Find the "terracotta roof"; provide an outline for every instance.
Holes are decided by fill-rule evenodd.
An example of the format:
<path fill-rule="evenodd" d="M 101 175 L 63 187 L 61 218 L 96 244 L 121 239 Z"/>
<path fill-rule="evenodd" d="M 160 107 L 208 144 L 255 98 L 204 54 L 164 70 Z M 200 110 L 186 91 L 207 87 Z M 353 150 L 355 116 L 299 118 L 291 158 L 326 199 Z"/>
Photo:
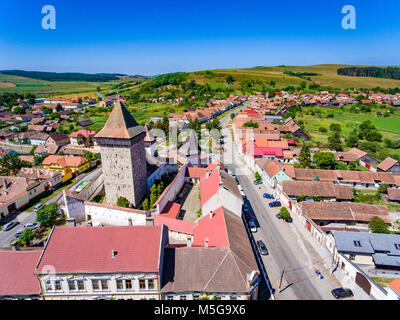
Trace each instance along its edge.
<path fill-rule="evenodd" d="M 352 153 L 356 155 L 357 157 L 357 159 L 359 159 L 366 155 L 368 153 L 357 148 L 353 148 L 347 152 Z"/>
<path fill-rule="evenodd" d="M 155 226 L 159 226 L 163 225 L 167 226 L 169 231 L 173 231 L 190 235 L 194 234 L 193 233 L 193 228 L 195 224 L 192 222 L 187 221 L 169 217 L 168 216 L 164 214 L 159 214 L 161 215 L 152 215 L 152 216 L 154 220 L 154 224 Z"/>
<path fill-rule="evenodd" d="M 159 271 L 160 246 L 163 232 L 167 232 L 167 227 L 163 230 L 162 226 L 131 226 L 127 227 L 54 227 L 43 253 L 43 255 L 36 269 L 36 274 L 47 273 L 45 266 L 52 265 L 57 273 L 98 273 L 121 272 L 155 272 Z M 112 255 L 113 250 L 117 253 L 113 259 Z"/>
<path fill-rule="evenodd" d="M 400 187 L 400 176 L 393 176 L 393 178 L 397 187 Z"/>
<path fill-rule="evenodd" d="M 208 216 L 201 219 L 198 224 L 193 230 L 194 238 L 193 247 L 170 249 L 166 249 L 165 256 L 162 290 L 164 292 L 197 291 L 202 292 L 248 292 L 247 275 L 254 271 L 258 271 L 258 267 L 244 226 L 241 218 L 226 209 L 221 207 L 213 213 L 212 219 Z M 208 238 L 209 248 L 204 247 L 205 242 L 205 238 Z"/>
<path fill-rule="evenodd" d="M 17 176 L 22 177 L 36 179 L 47 180 L 53 178 L 58 175 L 61 175 L 61 172 L 55 170 L 45 169 L 25 168 L 21 168 L 21 169 L 17 175 Z"/>
<path fill-rule="evenodd" d="M 395 280 L 389 284 L 390 288 L 392 288 L 399 296 L 400 294 L 400 278 L 399 278 Z"/>
<path fill-rule="evenodd" d="M 82 135 L 83 137 L 88 138 L 89 136 L 93 136 L 97 133 L 96 132 L 91 130 L 86 130 L 82 129 L 77 131 L 76 131 L 70 134 L 70 137 L 78 137 L 78 135 Z"/>
<path fill-rule="evenodd" d="M 264 170 L 270 178 L 274 177 L 275 175 L 281 171 L 281 168 L 273 161 L 270 162 L 264 166 Z"/>
<path fill-rule="evenodd" d="M 349 152 L 335 152 L 334 155 L 336 160 L 341 161 L 350 162 L 355 161 L 359 158 L 358 157 L 355 153 Z"/>
<path fill-rule="evenodd" d="M 44 153 L 53 154 L 57 153 L 57 151 L 59 148 L 59 146 L 55 144 L 51 144 L 45 143 L 47 144 L 39 144 L 37 148 L 36 148 L 34 153 L 39 154 Z"/>
<path fill-rule="evenodd" d="M 388 188 L 387 191 L 389 200 L 392 201 L 400 201 L 400 189 L 398 188 Z"/>
<path fill-rule="evenodd" d="M 0 252 L 0 296 L 22 296 L 39 295 L 41 291 L 38 279 L 34 274 L 35 267 L 38 261 L 42 251 L 10 251 L 8 252 Z"/>
<path fill-rule="evenodd" d="M 374 216 L 378 216 L 387 223 L 392 223 L 386 206 L 346 202 L 338 202 L 324 201 L 322 202 L 302 202 L 298 205 L 301 207 L 303 215 L 307 216 L 314 220 L 348 221 L 356 221 L 369 222 Z"/>
<path fill-rule="evenodd" d="M 109 138 L 130 139 L 145 132 L 145 129 L 141 126 L 140 126 L 129 112 L 121 101 L 117 101 L 111 113 L 108 118 L 106 123 L 99 133 L 94 138 Z"/>
<path fill-rule="evenodd" d="M 162 216 L 171 218 L 176 219 L 180 211 L 181 206 L 180 204 L 169 201 L 167 203 L 162 210 L 163 211 L 159 214 L 162 215 Z"/>
<path fill-rule="evenodd" d="M 377 166 L 377 168 L 382 170 L 383 171 L 387 171 L 391 168 L 398 163 L 398 161 L 390 157 L 387 157 L 386 159 Z"/>
<path fill-rule="evenodd" d="M 349 200 L 353 199 L 352 187 L 348 186 L 343 186 L 335 185 L 331 182 L 313 181 L 282 181 L 282 188 L 283 192 L 290 196 L 303 196 L 330 197 L 339 199 L 340 200 Z"/>
<path fill-rule="evenodd" d="M 88 160 L 82 157 L 76 156 L 66 156 L 54 155 L 50 155 L 44 159 L 42 163 L 42 165 L 49 165 L 56 164 L 63 168 L 70 167 L 78 167 L 82 164 L 88 161 Z"/>

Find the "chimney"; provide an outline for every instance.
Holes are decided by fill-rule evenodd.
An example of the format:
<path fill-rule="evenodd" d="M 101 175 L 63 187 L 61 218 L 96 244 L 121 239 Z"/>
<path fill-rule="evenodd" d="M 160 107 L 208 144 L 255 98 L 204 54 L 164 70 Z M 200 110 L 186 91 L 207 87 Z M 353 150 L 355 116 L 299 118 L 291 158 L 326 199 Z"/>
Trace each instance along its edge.
<path fill-rule="evenodd" d="M 152 217 L 146 217 L 146 226 L 154 226 L 154 218 Z"/>
<path fill-rule="evenodd" d="M 212 211 L 210 211 L 209 216 L 210 221 L 211 220 L 213 216 Z"/>
<path fill-rule="evenodd" d="M 187 239 L 187 247 L 192 247 L 192 240 L 190 236 L 188 236 Z"/>
<path fill-rule="evenodd" d="M 7 190 L 8 186 L 7 179 L 5 179 L 7 178 L 3 179 L 3 184 L 4 190 Z"/>
<path fill-rule="evenodd" d="M 205 238 L 205 247 L 208 248 L 208 238 Z"/>

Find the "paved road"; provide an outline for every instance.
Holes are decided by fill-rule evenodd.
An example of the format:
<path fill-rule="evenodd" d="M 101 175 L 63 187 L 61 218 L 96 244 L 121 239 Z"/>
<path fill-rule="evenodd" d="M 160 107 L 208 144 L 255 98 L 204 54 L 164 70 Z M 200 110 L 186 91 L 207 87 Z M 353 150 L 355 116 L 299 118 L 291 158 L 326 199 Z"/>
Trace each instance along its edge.
<path fill-rule="evenodd" d="M 11 240 L 15 239 L 15 234 L 18 230 L 23 229 L 23 226 L 28 223 L 35 222 L 36 220 L 36 212 L 27 212 L 25 211 L 13 216 L 15 216 L 14 220 L 19 222 L 20 224 L 8 231 L 0 231 L 0 247 L 9 247 Z M 69 190 L 73 190 L 84 180 L 89 180 L 93 178 L 98 172 L 103 169 L 100 167 L 87 174 L 82 174 L 77 177 L 77 181 L 74 185 L 69 188 Z M 59 204 L 63 204 L 63 193 L 61 192 L 46 202 L 46 205 L 56 202 Z"/>
<path fill-rule="evenodd" d="M 275 290 L 274 295 L 276 299 L 320 300 L 333 299 L 330 290 L 337 287 L 338 283 L 326 278 L 321 280 L 317 277 L 313 271 L 312 266 L 321 257 L 310 256 L 306 249 L 308 246 L 305 239 L 300 239 L 293 225 L 277 219 L 275 216 L 279 209 L 272 209 L 267 206 L 267 202 L 261 195 L 266 192 L 271 193 L 266 186 L 256 186 L 253 184 L 254 174 L 241 162 L 233 145 L 231 133 L 227 126 L 229 120 L 226 116 L 221 122 L 223 128 L 222 133 L 225 137 L 225 147 L 227 151 L 224 155 L 224 164 L 230 170 L 236 173 L 240 184 L 244 190 L 250 205 L 250 210 L 259 227 L 257 233 L 253 234 L 255 241 L 262 239 L 269 251 L 269 256 L 261 256 L 271 284 Z M 281 291 L 279 288 L 282 272 L 285 270 L 282 280 Z"/>

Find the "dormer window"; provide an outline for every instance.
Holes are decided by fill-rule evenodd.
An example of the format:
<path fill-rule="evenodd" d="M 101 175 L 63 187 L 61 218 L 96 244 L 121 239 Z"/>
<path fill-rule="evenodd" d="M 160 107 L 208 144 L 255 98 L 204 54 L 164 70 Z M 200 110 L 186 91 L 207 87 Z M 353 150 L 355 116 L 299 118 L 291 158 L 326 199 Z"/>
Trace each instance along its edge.
<path fill-rule="evenodd" d="M 353 241 L 354 245 L 357 247 L 361 247 L 361 242 L 359 241 Z"/>

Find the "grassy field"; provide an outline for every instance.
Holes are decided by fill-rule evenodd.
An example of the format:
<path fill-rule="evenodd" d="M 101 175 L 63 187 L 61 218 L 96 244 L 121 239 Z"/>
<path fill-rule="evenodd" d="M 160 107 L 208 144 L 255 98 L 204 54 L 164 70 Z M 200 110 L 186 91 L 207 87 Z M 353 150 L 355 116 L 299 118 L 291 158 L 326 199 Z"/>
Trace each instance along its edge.
<path fill-rule="evenodd" d="M 0 94 L 4 92 L 29 93 L 46 92 L 56 92 L 57 95 L 69 95 L 78 96 L 75 94 L 82 94 L 81 96 L 97 97 L 95 95 L 96 88 L 99 86 L 103 89 L 108 89 L 115 84 L 129 81 L 129 79 L 124 79 L 107 82 L 95 82 L 73 81 L 49 81 L 39 80 L 10 75 L 2 74 L 0 72 Z M 42 96 L 49 96 L 47 95 L 39 95 Z"/>
<path fill-rule="evenodd" d="M 325 64 L 324 65 L 304 66 L 288 66 L 266 67 L 261 67 L 238 69 L 221 69 L 209 70 L 218 76 L 216 78 L 208 76 L 205 71 L 194 72 L 190 73 L 190 79 L 194 79 L 197 82 L 203 84 L 207 82 L 211 85 L 216 82 L 221 84 L 225 84 L 225 77 L 231 74 L 236 81 L 231 85 L 235 88 L 238 88 L 241 80 L 249 80 L 274 81 L 278 87 L 282 87 L 290 85 L 298 86 L 304 79 L 294 76 L 284 74 L 285 71 L 316 73 L 320 75 L 310 77 L 312 81 L 324 86 L 331 86 L 337 88 L 373 88 L 379 86 L 383 88 L 389 88 L 400 87 L 400 80 L 384 79 L 368 77 L 353 77 L 338 75 L 337 68 L 348 67 L 347 65 Z M 311 83 L 309 80 L 305 82 Z"/>

